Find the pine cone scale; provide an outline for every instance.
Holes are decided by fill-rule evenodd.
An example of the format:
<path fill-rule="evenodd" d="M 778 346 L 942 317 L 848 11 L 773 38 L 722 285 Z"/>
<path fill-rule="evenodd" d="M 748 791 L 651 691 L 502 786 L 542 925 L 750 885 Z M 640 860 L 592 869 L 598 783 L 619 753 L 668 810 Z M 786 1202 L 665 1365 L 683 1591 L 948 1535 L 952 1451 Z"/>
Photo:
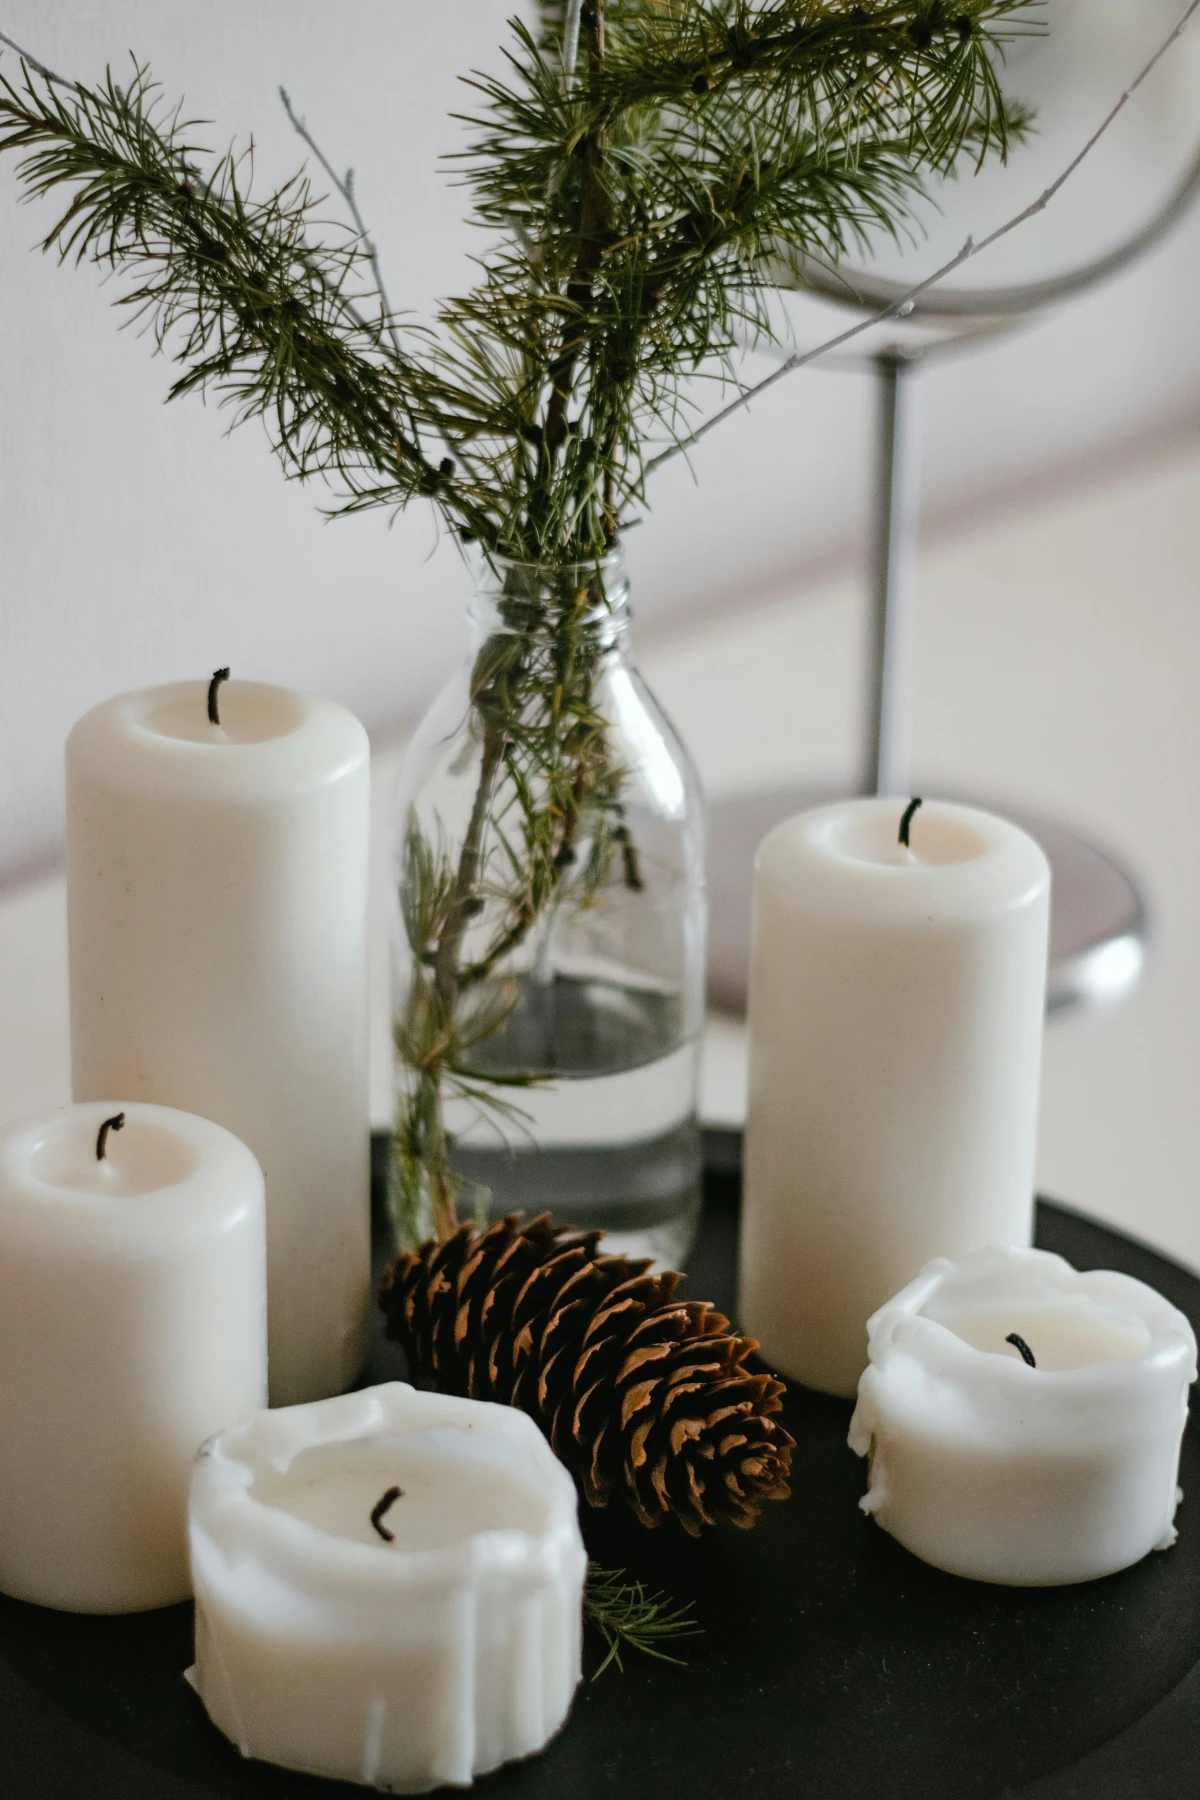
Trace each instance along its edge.
<path fill-rule="evenodd" d="M 654 1426 L 654 1419 L 648 1419 L 641 1422 L 634 1432 L 630 1440 L 628 1454 L 629 1465 L 635 1471 L 640 1470 L 647 1462 L 646 1442 Z"/>
<path fill-rule="evenodd" d="M 642 1411 L 647 1407 L 654 1392 L 662 1384 L 659 1378 L 637 1384 L 625 1392 L 621 1404 L 620 1422 L 623 1428 L 628 1426 L 636 1413 Z"/>
<path fill-rule="evenodd" d="M 603 1475 L 602 1464 L 608 1427 L 607 1423 L 602 1425 L 594 1440 L 591 1458 L 584 1477 L 584 1492 L 589 1504 L 595 1508 L 600 1508 L 607 1504 L 612 1492 L 612 1482 Z"/>
<path fill-rule="evenodd" d="M 670 1429 L 669 1442 L 672 1454 L 678 1455 L 686 1443 L 691 1439 L 702 1440 L 704 1423 L 702 1419 L 692 1417 L 676 1420 Z"/>

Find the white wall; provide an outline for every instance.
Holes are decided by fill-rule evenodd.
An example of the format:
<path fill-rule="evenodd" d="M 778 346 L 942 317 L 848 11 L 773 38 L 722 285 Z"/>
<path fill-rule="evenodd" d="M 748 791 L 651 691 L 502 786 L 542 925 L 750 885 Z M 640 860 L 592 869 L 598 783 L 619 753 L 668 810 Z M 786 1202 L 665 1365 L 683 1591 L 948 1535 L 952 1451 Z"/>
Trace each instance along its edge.
<path fill-rule="evenodd" d="M 131 330 L 123 333 L 90 271 L 61 270 L 29 250 L 50 219 L 46 209 L 18 208 L 11 164 L 0 177 L 0 884 L 52 863 L 59 851 L 61 743 L 73 719 L 109 692 L 231 664 L 237 672 L 317 688 L 352 705 L 377 737 L 399 729 L 423 703 L 457 651 L 467 576 L 450 545 L 437 546 L 430 516 L 415 511 L 390 532 L 378 517 L 326 525 L 316 512 L 323 495 L 283 484 L 255 426 L 225 441 L 222 414 L 193 401 L 162 407 L 170 371 Z M 459 140 L 446 115 L 464 102 L 456 73 L 492 61 L 514 0 L 254 0 L 105 0 L 4 0 L 3 26 L 51 65 L 93 80 L 132 45 L 191 112 L 215 121 L 201 136 L 218 147 L 252 126 L 264 179 L 291 169 L 299 154 L 274 93 L 282 80 L 338 161 L 356 164 L 361 198 L 387 259 L 394 300 L 426 314 L 433 296 L 466 280 L 471 239 L 438 156 Z M 950 524 L 1015 492 L 1036 491 L 1109 448 L 1200 415 L 1200 336 L 1193 327 L 1200 280 L 1200 221 L 1194 220 L 1139 270 L 1016 341 L 928 376 L 928 514 Z M 629 538 L 640 618 L 655 633 L 687 619 L 731 616 L 764 595 L 856 559 L 869 463 L 870 392 L 862 378 L 826 373 L 795 377 L 655 482 L 653 521 Z M 1030 189 L 1015 163 L 1010 188 L 992 183 L 980 200 L 982 225 Z M 819 323 L 800 311 L 796 329 L 811 338 Z"/>

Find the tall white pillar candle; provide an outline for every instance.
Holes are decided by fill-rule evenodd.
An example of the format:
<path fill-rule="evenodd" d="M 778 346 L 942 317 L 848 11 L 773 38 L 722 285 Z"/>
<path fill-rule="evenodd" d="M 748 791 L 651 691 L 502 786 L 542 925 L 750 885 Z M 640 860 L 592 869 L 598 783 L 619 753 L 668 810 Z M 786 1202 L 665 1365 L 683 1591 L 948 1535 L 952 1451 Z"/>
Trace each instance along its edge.
<path fill-rule="evenodd" d="M 827 806 L 784 822 L 764 840 L 756 861 L 749 1011 L 750 1061 L 741 1262 L 741 1320 L 781 1371 L 813 1387 L 849 1398 L 867 1361 L 866 1321 L 935 1254 L 955 1256 L 990 1243 L 1028 1244 L 1031 1233 L 1036 1123 L 1047 960 L 1049 868 L 1041 849 L 1018 827 L 975 809 L 927 802 L 910 818 L 908 847 L 899 841 L 903 802 L 866 798 Z"/>
<path fill-rule="evenodd" d="M 215 1438 L 197 1464 L 191 1495 L 191 1539 L 196 1598 L 196 1662 L 190 1676 L 212 1720 L 246 1755 L 316 1774 L 408 1794 L 473 1777 L 543 1747 L 565 1719 L 580 1672 L 581 1603 L 586 1567 L 573 1482 L 530 1419 L 513 1408 L 426 1393 L 394 1383 L 320 1403 L 263 1414 Z"/>
<path fill-rule="evenodd" d="M 362 1366 L 369 1305 L 369 1108 L 367 1078 L 367 911 L 369 832 L 369 748 L 363 726 L 339 705 L 262 684 L 233 680 L 216 695 L 219 724 L 210 723 L 206 683 L 188 682 L 127 694 L 99 706 L 76 724 L 67 746 L 67 828 L 73 1076 L 77 1100 L 118 1093 L 192 1111 L 226 1126 L 251 1148 L 264 1170 L 267 1194 L 271 1399 L 278 1404 L 324 1396 L 348 1386 Z"/>
<path fill-rule="evenodd" d="M 156 1105 L 108 1102 L 70 1107 L 0 1130 L 0 1590 L 17 1598 L 74 1612 L 117 1613 L 168 1605 L 188 1596 L 187 1495 L 195 1454 L 210 1434 L 265 1403 L 266 1387 L 265 1234 L 262 1175 L 250 1151 L 229 1133 L 211 1122 Z"/>
<path fill-rule="evenodd" d="M 993 1248 L 958 1260 L 938 1259 L 870 1320 L 870 1355 L 850 1433 L 851 1448 L 870 1457 L 870 1485 L 861 1507 L 917 1556 L 952 1573 L 1007 1585 L 1056 1585 L 1107 1576 L 1174 1542 L 1178 1464 L 1190 1383 L 1196 1376 L 1196 1340 L 1186 1317 L 1145 1284 L 1115 1272 L 1078 1273 L 1060 1257 L 1035 1250 Z"/>

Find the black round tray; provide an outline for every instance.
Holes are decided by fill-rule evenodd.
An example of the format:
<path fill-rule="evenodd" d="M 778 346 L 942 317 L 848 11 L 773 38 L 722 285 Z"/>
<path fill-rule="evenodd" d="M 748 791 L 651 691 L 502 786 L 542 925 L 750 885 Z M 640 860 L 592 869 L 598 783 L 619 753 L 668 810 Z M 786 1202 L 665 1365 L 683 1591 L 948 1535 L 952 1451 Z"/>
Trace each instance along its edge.
<path fill-rule="evenodd" d="M 590 1553 L 693 1605 L 704 1634 L 679 1647 L 688 1664 L 678 1668 L 634 1655 L 579 1689 L 568 1725 L 542 1756 L 484 1779 L 480 1792 L 530 1800 L 695 1800 L 795 1796 L 811 1800 L 1174 1800 L 1200 1792 L 1200 1517 L 1200 1456 L 1192 1429 L 1184 1440 L 1181 1536 L 1175 1548 L 1115 1577 L 1076 1588 L 1012 1591 L 948 1577 L 913 1559 L 857 1510 L 865 1469 L 844 1445 L 850 1406 L 793 1389 L 784 1416 L 797 1441 L 792 1501 L 770 1506 L 753 1532 L 720 1531 L 694 1543 L 673 1527 L 650 1534 L 614 1512 L 584 1519 Z M 0 1599 L 0 1795 L 16 1800 L 199 1800 L 211 1796 L 332 1800 L 364 1792 L 243 1761 L 209 1724 L 180 1675 L 191 1659 L 190 1607 L 118 1619 L 79 1618 Z M 1039 1205 L 1037 1241 L 1083 1267 L 1115 1267 L 1154 1284 L 1200 1328 L 1200 1279 L 1130 1239 L 1055 1204 Z M 739 1188 L 736 1138 L 710 1136 L 704 1222 L 688 1289 L 732 1310 Z M 389 1347 L 377 1346 L 375 1378 L 395 1373 Z M 589 1643 L 585 1663 L 595 1668 L 599 1649 Z"/>

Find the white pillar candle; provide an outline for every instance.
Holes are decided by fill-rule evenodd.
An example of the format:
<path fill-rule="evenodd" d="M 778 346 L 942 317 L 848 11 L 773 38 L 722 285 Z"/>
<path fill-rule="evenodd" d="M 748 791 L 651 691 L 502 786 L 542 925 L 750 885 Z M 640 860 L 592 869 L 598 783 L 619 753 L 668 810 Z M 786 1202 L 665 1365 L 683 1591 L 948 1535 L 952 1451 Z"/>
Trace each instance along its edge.
<path fill-rule="evenodd" d="M 234 680 L 218 690 L 219 725 L 210 723 L 205 683 L 189 682 L 123 695 L 93 710 L 75 726 L 67 746 L 67 827 L 73 1075 L 77 1100 L 116 1093 L 186 1109 L 223 1124 L 250 1146 L 264 1170 L 267 1194 L 271 1400 L 281 1404 L 324 1396 L 348 1386 L 362 1367 L 369 1310 L 369 1134 L 366 935 L 369 839 L 369 747 L 363 727 L 344 707 L 262 684 Z"/>
<path fill-rule="evenodd" d="M 1060 1257 L 1040 1251 L 992 1248 L 954 1262 L 939 1258 L 870 1320 L 870 1363 L 861 1380 L 849 1441 L 856 1453 L 870 1456 L 870 1485 L 860 1506 L 913 1553 L 951 1573 L 1008 1585 L 1059 1585 L 1109 1575 L 1174 1542 L 1180 1445 L 1186 1420 L 1188 1386 L 1196 1377 L 1196 1340 L 1186 1317 L 1145 1284 L 1114 1272 L 1078 1273 Z"/>
<path fill-rule="evenodd" d="M 264 1403 L 266 1391 L 265 1235 L 262 1174 L 249 1150 L 229 1133 L 211 1122 L 154 1105 L 104 1103 L 75 1106 L 0 1130 L 0 1590 L 17 1598 L 74 1612 L 118 1613 L 169 1605 L 189 1595 L 187 1495 L 195 1454 L 210 1434 Z M 123 1123 L 100 1136 L 106 1119 Z"/>
<path fill-rule="evenodd" d="M 866 1319 L 935 1254 L 955 1255 L 995 1242 L 1027 1245 L 1031 1234 L 1036 1121 L 1047 960 L 1049 869 L 1041 849 L 1020 829 L 983 811 L 929 802 L 912 817 L 907 848 L 898 839 L 904 803 L 870 798 L 828 806 L 786 821 L 764 840 L 756 861 L 749 1011 L 750 1062 L 741 1260 L 740 1320 L 782 1372 L 812 1387 L 850 1398 L 866 1361 Z"/>
<path fill-rule="evenodd" d="M 586 1566 L 573 1483 L 529 1418 L 512 1408 L 431 1394 L 393 1383 L 330 1401 L 260 1415 L 214 1439 L 197 1464 L 191 1496 L 191 1539 L 196 1598 L 196 1663 L 189 1675 L 213 1721 L 246 1755 L 323 1776 L 408 1792 L 459 1783 L 542 1748 L 565 1719 L 580 1672 L 581 1602 Z"/>

